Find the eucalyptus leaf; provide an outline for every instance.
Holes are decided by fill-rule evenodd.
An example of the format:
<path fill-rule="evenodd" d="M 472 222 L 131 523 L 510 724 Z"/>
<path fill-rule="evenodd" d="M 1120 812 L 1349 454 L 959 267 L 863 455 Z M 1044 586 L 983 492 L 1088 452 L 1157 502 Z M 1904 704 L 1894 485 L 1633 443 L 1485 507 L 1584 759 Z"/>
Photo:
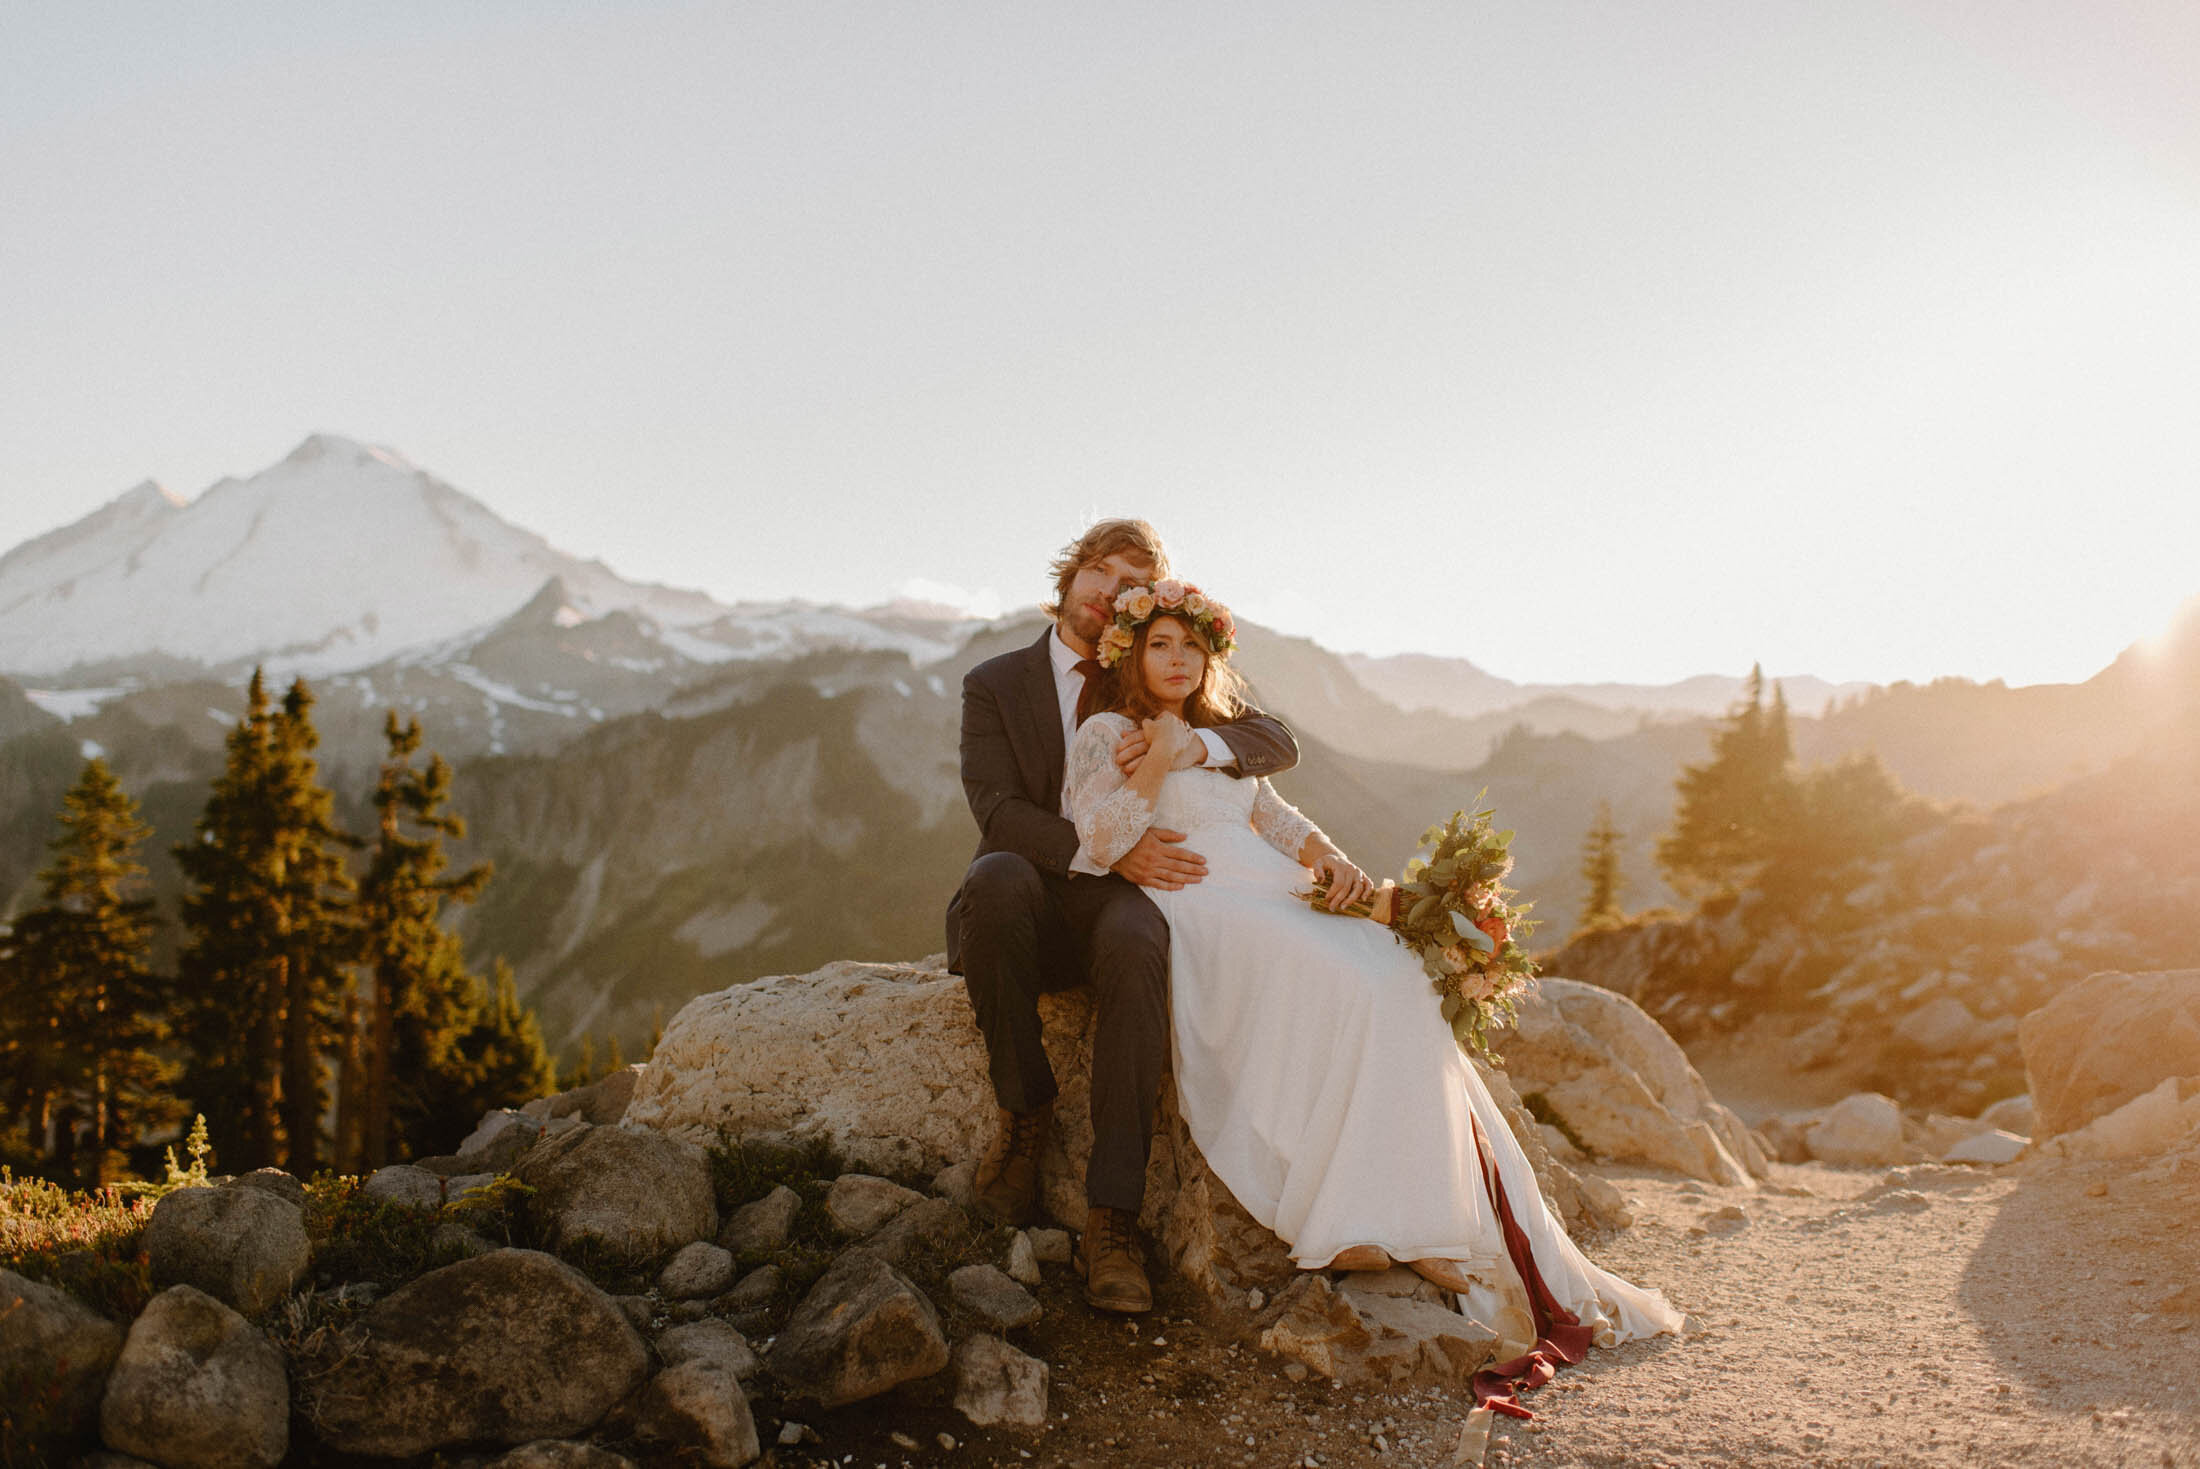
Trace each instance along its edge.
<path fill-rule="evenodd" d="M 1477 929 L 1471 929 L 1463 933 L 1461 938 L 1478 954 L 1487 955 L 1493 953 L 1496 946 L 1490 936 Z"/>

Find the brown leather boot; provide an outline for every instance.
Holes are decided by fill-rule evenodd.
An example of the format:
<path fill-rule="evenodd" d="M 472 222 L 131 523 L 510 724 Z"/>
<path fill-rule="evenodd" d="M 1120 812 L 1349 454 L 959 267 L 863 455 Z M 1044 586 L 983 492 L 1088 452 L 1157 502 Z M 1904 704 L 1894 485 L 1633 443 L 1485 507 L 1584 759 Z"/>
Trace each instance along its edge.
<path fill-rule="evenodd" d="M 1078 1262 L 1085 1275 L 1085 1300 L 1096 1309 L 1132 1314 L 1150 1311 L 1153 1305 L 1151 1286 L 1142 1267 L 1143 1252 L 1136 1239 L 1134 1217 L 1127 1211 L 1095 1206 L 1089 1209 Z"/>
<path fill-rule="evenodd" d="M 996 1135 L 978 1165 L 974 1179 L 975 1203 L 979 1212 L 993 1222 L 1023 1226 L 1036 1219 L 1040 1158 L 1050 1129 L 1052 1102 L 1029 1114 L 1016 1114 L 1000 1108 Z"/>

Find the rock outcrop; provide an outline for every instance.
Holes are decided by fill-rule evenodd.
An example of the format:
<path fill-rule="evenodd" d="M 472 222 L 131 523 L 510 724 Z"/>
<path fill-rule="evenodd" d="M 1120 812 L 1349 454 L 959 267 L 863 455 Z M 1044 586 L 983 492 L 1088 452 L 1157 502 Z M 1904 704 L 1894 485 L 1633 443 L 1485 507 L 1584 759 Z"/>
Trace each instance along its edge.
<path fill-rule="evenodd" d="M 1522 1096 L 1539 1095 L 1567 1133 L 1606 1159 L 1652 1164 L 1723 1185 L 1745 1185 L 1767 1175 L 1767 1161 L 1745 1124 L 1714 1098 L 1679 1046 L 1631 1000 L 1612 991 L 1565 978 L 1545 976 L 1521 999 L 1514 1023 L 1494 1039 L 1508 1079 Z"/>
<path fill-rule="evenodd" d="M 851 1163 L 883 1173 L 922 1176 L 976 1156 L 987 1141 L 994 1113 L 984 1054 L 961 981 L 929 961 L 919 964 L 836 963 L 807 975 L 772 977 L 696 998 L 669 1023 L 625 1113 L 626 1127 L 645 1126 L 701 1141 L 723 1129 L 745 1139 L 797 1141 L 823 1136 Z M 1252 1288 L 1272 1293 L 1291 1281 L 1296 1268 L 1277 1239 L 1244 1211 L 1204 1163 L 1165 1086 L 1149 1169 L 1143 1226 L 1159 1242 L 1170 1264 L 1212 1299 L 1230 1299 Z M 1682 1112 L 1667 1114 L 1675 1138 L 1739 1136 L 1729 1163 L 1736 1177 L 1747 1178 L 1748 1134 L 1720 1108 L 1690 1091 L 1691 1073 L 1669 1041 L 1661 1053 L 1648 1017 L 1615 1011 L 1599 991 L 1572 1000 L 1579 1014 L 1541 1027 L 1553 1055 L 1561 1044 L 1597 1058 L 1615 1084 L 1627 1074 L 1630 1097 L 1671 1095 Z M 1080 1227 L 1084 1217 L 1083 1164 L 1090 1148 L 1089 1053 L 1092 1012 L 1088 994 L 1075 990 L 1041 998 L 1044 1037 L 1062 1089 L 1041 1174 L 1042 1208 L 1064 1226 Z M 1625 1208 L 1610 1185 L 1557 1164 L 1503 1072 L 1483 1071 L 1554 1206 L 1572 1229 L 1626 1224 Z M 1620 1037 L 1599 1043 L 1587 1027 L 1622 1023 Z"/>
<path fill-rule="evenodd" d="M 2036 1138 L 2072 1132 L 2154 1090 L 2167 1078 L 2200 1077 L 2200 969 L 2139 973 L 2099 972 L 2068 988 L 2022 1019 L 2019 1036 L 2037 1118 Z"/>
<path fill-rule="evenodd" d="M 307 1374 L 301 1406 L 326 1444 L 344 1453 L 398 1458 L 477 1441 L 515 1445 L 587 1431 L 647 1379 L 649 1352 L 613 1301 L 571 1266 L 538 1251 L 503 1249 L 428 1272 L 371 1308 L 341 1340 L 329 1344 Z"/>

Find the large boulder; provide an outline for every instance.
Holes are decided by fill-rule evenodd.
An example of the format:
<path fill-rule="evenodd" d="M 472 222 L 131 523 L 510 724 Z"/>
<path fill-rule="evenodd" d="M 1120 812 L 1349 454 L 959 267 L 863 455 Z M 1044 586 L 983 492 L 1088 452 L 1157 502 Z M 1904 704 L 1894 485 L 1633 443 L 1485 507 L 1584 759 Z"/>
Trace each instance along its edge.
<path fill-rule="evenodd" d="M 962 981 L 929 961 L 919 964 L 834 963 L 808 975 L 770 977 L 691 1000 L 667 1025 L 626 1111 L 625 1126 L 647 1126 L 703 1142 L 722 1129 L 742 1138 L 795 1141 L 824 1136 L 851 1163 L 880 1173 L 922 1176 L 979 1155 L 989 1138 L 996 1115 L 981 1042 Z M 1245 1212 L 1201 1157 L 1164 1083 L 1141 1224 L 1160 1245 L 1169 1264 L 1211 1299 L 1233 1299 L 1256 1287 L 1270 1293 L 1290 1283 L 1296 1271 L 1283 1245 Z M 1081 1228 L 1086 1212 L 1083 1171 L 1092 1140 L 1089 1094 L 1092 1004 L 1084 990 L 1042 996 L 1039 1007 L 1046 1044 L 1062 1089 L 1041 1170 L 1041 1209 L 1065 1227 Z M 1594 1176 L 1576 1176 L 1552 1160 L 1536 1126 L 1498 1071 L 1482 1070 L 1536 1170 L 1544 1192 L 1571 1227 L 1612 1227 L 1627 1221 L 1616 1191 Z M 918 1203 L 881 1232 L 922 1222 Z"/>
<path fill-rule="evenodd" d="M 106 1376 L 125 1342 L 123 1330 L 61 1290 L 0 1268 L 0 1401 L 22 1415 L 16 1433 L 34 1444 L 49 1434 L 56 1443 L 79 1437 L 95 1429 Z"/>
<path fill-rule="evenodd" d="M 1569 979 L 1545 976 L 1520 999 L 1514 1024 L 1492 1038 L 1510 1082 L 1523 1097 L 1538 1096 L 1566 1131 L 1600 1155 L 1619 1161 L 1647 1163 L 1721 1185 L 1747 1186 L 1768 1173 L 1767 1159 L 1745 1125 L 1715 1098 L 1678 1045 L 1635 1002 L 1613 991 Z"/>
<path fill-rule="evenodd" d="M 768 1370 L 791 1390 L 833 1407 L 871 1397 L 904 1383 L 936 1373 L 948 1365 L 949 1350 L 935 1307 L 922 1291 L 872 1251 L 857 1246 L 841 1254 L 800 1303 L 765 1359 Z"/>
<path fill-rule="evenodd" d="M 646 1129 L 609 1126 L 569 1131 L 538 1143 L 524 1158 L 514 1176 L 534 1190 L 527 1203 L 528 1212 L 552 1250 L 563 1250 L 588 1239 L 615 1256 L 639 1262 L 714 1236 L 719 1224 L 708 1160 L 698 1145 Z"/>
<path fill-rule="evenodd" d="M 2155 1088 L 2075 1130 L 2046 1139 L 2041 1151 L 2050 1156 L 2098 1160 L 2137 1158 L 2200 1149 L 2200 1077 L 2165 1077 Z"/>
<path fill-rule="evenodd" d="M 301 1209 L 277 1194 L 259 1187 L 176 1189 L 157 1203 L 142 1239 L 155 1286 L 191 1285 L 222 1301 L 247 1317 L 257 1317 L 287 1294 L 309 1267 L 310 1251 Z"/>
<path fill-rule="evenodd" d="M 573 1435 L 591 1428 L 647 1378 L 649 1351 L 613 1301 L 571 1266 L 538 1251 L 502 1249 L 431 1271 L 366 1311 L 345 1338 L 327 1343 L 305 1371 L 301 1407 L 329 1447 L 343 1453 L 401 1458 L 474 1441 L 512 1445 Z"/>
<path fill-rule="evenodd" d="M 157 1295 L 132 1326 L 108 1380 L 100 1412 L 101 1435 L 108 1448 L 174 1469 L 272 1469 L 289 1451 L 290 1387 L 282 1355 L 260 1331 L 218 1299 L 189 1285 L 178 1284 Z"/>
<path fill-rule="evenodd" d="M 2036 1139 L 2073 1131 L 2155 1089 L 2167 1078 L 2200 1077 L 2200 969 L 2136 973 L 2102 972 L 2061 990 L 2051 1002 L 2023 1017 L 2018 1035 L 2037 1115 Z"/>

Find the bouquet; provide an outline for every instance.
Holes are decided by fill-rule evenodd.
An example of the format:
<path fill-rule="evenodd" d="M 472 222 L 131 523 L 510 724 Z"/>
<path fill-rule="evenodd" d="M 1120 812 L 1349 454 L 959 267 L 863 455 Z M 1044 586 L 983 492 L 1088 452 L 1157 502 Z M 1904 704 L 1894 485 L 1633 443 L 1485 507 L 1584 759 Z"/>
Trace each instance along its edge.
<path fill-rule="evenodd" d="M 1342 915 L 1368 918 L 1387 927 L 1399 942 L 1414 950 L 1443 1000 L 1442 1013 L 1459 1043 L 1489 1057 L 1489 1030 L 1513 1017 L 1516 1000 L 1535 976 L 1534 965 L 1518 941 L 1536 926 L 1525 916 L 1530 905 L 1509 902 L 1516 894 L 1501 884 L 1514 865 L 1509 850 L 1514 831 L 1493 829 L 1490 810 L 1455 811 L 1443 825 L 1429 827 L 1420 840 L 1427 852 L 1410 860 L 1399 883 L 1385 883 L 1370 899 L 1345 906 Z M 1328 912 L 1329 884 L 1318 877 L 1311 890 L 1298 895 L 1318 911 Z"/>

